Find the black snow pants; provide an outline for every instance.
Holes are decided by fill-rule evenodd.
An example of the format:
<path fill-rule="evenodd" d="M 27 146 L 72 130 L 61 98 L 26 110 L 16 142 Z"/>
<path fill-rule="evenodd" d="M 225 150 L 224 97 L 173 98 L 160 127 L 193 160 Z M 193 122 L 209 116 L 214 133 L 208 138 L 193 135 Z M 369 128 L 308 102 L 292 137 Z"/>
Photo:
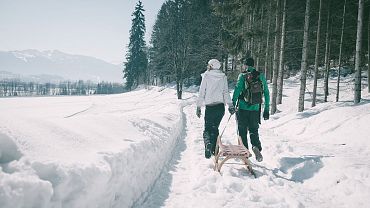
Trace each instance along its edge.
<path fill-rule="evenodd" d="M 258 111 L 251 111 L 240 109 L 239 109 L 237 113 L 238 124 L 238 128 L 239 134 L 245 147 L 248 148 L 248 141 L 247 137 L 248 131 L 249 129 L 249 133 L 252 146 L 256 146 L 258 147 L 260 151 L 262 151 L 262 147 L 259 138 L 258 130 L 259 126 L 260 112 Z"/>
<path fill-rule="evenodd" d="M 203 134 L 204 141 L 205 147 L 206 149 L 208 144 L 211 144 L 211 151 L 213 155 L 214 153 L 216 144 L 218 135 L 219 135 L 219 131 L 218 129 L 225 112 L 225 107 L 223 103 L 219 103 L 221 104 L 211 105 L 207 105 L 205 109 L 205 118 L 204 116 L 205 122 L 205 128 Z"/>

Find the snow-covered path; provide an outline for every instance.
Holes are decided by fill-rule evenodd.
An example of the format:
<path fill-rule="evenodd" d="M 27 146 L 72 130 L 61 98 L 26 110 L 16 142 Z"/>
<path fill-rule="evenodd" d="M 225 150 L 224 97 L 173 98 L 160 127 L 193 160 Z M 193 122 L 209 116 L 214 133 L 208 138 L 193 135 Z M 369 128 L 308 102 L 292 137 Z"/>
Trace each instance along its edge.
<path fill-rule="evenodd" d="M 168 175 L 171 175 L 171 183 L 169 188 L 163 190 L 163 184 L 160 180 L 160 185 L 156 187 L 151 191 L 150 196 L 147 200 L 141 207 L 233 207 L 299 207 L 303 205 L 310 207 L 317 207 L 329 202 L 321 198 L 319 193 L 309 187 L 305 187 L 302 183 L 303 179 L 308 179 L 322 167 L 321 156 L 285 157 L 284 161 L 291 164 L 285 164 L 284 168 L 289 169 L 295 168 L 296 174 L 290 177 L 283 173 L 276 164 L 281 155 L 275 157 L 269 158 L 271 153 L 292 151 L 293 147 L 280 139 L 267 129 L 262 129 L 261 136 L 265 142 L 265 150 L 266 158 L 264 162 L 258 164 L 252 159 L 258 178 L 256 179 L 248 173 L 240 162 L 231 160 L 222 168 L 222 176 L 213 170 L 213 160 L 205 160 L 203 154 L 203 141 L 201 137 L 203 128 L 203 119 L 198 119 L 194 113 L 195 105 L 185 107 L 184 111 L 187 116 L 187 125 L 185 141 L 186 149 L 180 148 L 182 151 L 180 157 Z M 233 142 L 235 127 L 234 121 L 231 121 L 224 137 L 226 143 L 236 143 L 236 138 Z M 157 197 L 167 192 L 168 197 L 163 202 L 163 197 Z M 229 115 L 227 113 L 221 125 L 224 126 Z M 296 168 L 299 164 L 303 166 Z M 307 202 L 308 199 L 312 199 L 312 201 Z M 312 167 L 307 169 L 307 165 Z"/>

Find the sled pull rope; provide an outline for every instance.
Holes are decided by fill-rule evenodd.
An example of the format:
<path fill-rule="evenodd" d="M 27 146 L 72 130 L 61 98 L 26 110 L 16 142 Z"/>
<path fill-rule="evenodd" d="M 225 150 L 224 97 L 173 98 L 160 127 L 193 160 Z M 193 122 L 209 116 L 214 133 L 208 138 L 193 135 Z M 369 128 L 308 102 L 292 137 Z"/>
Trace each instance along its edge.
<path fill-rule="evenodd" d="M 220 139 L 222 137 L 227 126 L 232 116 L 231 114 L 228 119 L 226 125 L 225 123 L 225 127 L 224 127 L 222 132 L 220 136 Z"/>
<path fill-rule="evenodd" d="M 228 117 L 227 123 L 226 123 L 224 128 L 223 129 L 222 134 L 221 132 L 220 139 L 221 139 L 228 124 L 233 114 L 231 114 L 230 113 L 229 119 Z M 236 111 L 234 114 L 236 114 L 238 109 L 239 104 L 239 100 L 238 98 L 235 109 Z"/>

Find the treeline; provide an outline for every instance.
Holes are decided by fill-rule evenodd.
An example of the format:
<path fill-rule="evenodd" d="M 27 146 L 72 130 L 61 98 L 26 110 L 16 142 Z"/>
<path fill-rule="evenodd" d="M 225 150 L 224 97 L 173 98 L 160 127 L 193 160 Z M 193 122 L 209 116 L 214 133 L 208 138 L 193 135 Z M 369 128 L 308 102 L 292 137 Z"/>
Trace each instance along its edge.
<path fill-rule="evenodd" d="M 222 19 L 215 14 L 210 0 L 205 0 L 201 1 L 195 0 L 168 0 L 162 6 L 158 14 L 153 30 L 151 38 L 151 46 L 149 49 L 149 63 L 148 68 L 150 80 L 157 84 L 164 84 L 176 81 L 178 98 L 181 99 L 183 85 L 200 84 L 200 74 L 206 69 L 208 60 L 212 58 L 216 58 L 224 63 L 224 70 L 229 70 L 229 66 L 227 63 L 229 53 L 224 46 L 222 40 Z"/>
<path fill-rule="evenodd" d="M 263 71 L 272 83 L 271 102 L 273 115 L 277 110 L 277 104 L 282 103 L 283 78 L 293 74 L 299 73 L 301 77 L 301 90 L 298 110 L 302 111 L 304 107 L 304 96 L 306 89 L 306 74 L 311 74 L 315 79 L 312 106 L 316 104 L 317 79 L 324 76 L 324 100 L 327 101 L 329 72 L 333 69 L 337 70 L 338 81 L 337 100 L 339 95 L 340 70 L 344 67 L 356 73 L 355 96 L 355 103 L 361 99 L 361 72 L 369 62 L 369 39 L 370 33 L 369 24 L 369 0 L 260 0 L 256 1 L 248 0 L 167 0 L 162 6 L 159 12 L 154 26 L 148 53 L 148 84 L 163 84 L 176 81 L 177 86 L 178 98 L 181 98 L 183 84 L 195 84 L 199 83 L 201 72 L 205 70 L 207 61 L 212 58 L 216 58 L 223 62 L 223 67 L 231 80 L 235 80 L 235 69 L 239 68 L 241 64 L 240 60 L 245 57 L 253 57 L 256 61 L 256 66 L 259 71 Z M 369 75 L 370 69 L 367 65 Z"/>
<path fill-rule="evenodd" d="M 121 93 L 125 91 L 121 84 L 107 82 L 95 83 L 88 81 L 85 82 L 81 80 L 74 82 L 69 81 L 57 83 L 45 83 L 27 82 L 15 79 L 9 80 L 5 79 L 0 81 L 0 97 L 19 96 L 49 96 L 72 95 L 82 95 L 105 94 L 110 94 Z"/>
<path fill-rule="evenodd" d="M 144 39 L 145 29 L 145 19 L 143 13 L 144 9 L 141 1 L 138 2 L 133 13 L 132 26 L 130 32 L 130 38 L 124 71 L 124 76 L 126 80 L 126 89 L 130 90 L 140 84 L 155 85 L 163 85 L 169 83 L 176 82 L 177 88 L 177 95 L 180 100 L 182 96 L 182 86 L 200 83 L 200 74 L 206 69 L 207 61 L 211 58 L 215 58 L 226 61 L 229 54 L 222 44 L 221 35 L 221 18 L 215 15 L 211 0 L 200 1 L 196 0 L 167 0 L 162 6 L 157 16 L 150 40 L 150 46 L 147 47 Z M 224 69 L 227 70 L 228 64 L 224 64 Z"/>

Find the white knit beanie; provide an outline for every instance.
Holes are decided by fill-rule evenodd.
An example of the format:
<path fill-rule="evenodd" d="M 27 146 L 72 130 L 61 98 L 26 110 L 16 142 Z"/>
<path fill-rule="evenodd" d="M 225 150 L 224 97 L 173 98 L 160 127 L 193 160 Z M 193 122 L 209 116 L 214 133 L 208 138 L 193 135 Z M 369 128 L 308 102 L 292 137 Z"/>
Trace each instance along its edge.
<path fill-rule="evenodd" d="M 212 59 L 208 61 L 208 65 L 213 69 L 220 69 L 221 65 L 221 63 L 216 59 Z"/>

